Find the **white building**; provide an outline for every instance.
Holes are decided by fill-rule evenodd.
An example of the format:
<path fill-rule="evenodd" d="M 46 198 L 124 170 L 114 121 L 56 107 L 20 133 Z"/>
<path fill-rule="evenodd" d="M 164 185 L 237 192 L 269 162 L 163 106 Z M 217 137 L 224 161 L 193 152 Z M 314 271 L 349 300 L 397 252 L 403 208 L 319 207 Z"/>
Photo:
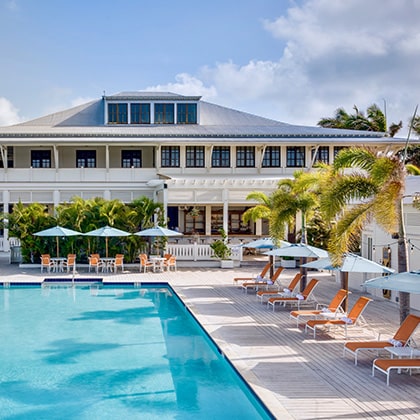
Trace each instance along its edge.
<path fill-rule="evenodd" d="M 247 194 L 256 190 L 271 194 L 280 178 L 291 176 L 296 169 L 310 169 L 318 159 L 331 164 L 336 153 L 343 147 L 368 145 L 380 149 L 402 149 L 405 140 L 385 137 L 378 133 L 291 125 L 205 102 L 196 96 L 183 96 L 171 93 L 125 92 L 99 99 L 80 106 L 17 125 L 0 128 L 0 198 L 4 212 L 11 212 L 14 203 L 44 203 L 51 208 L 76 196 L 86 199 L 100 197 L 128 202 L 141 196 L 147 196 L 163 203 L 167 212 L 169 228 L 177 227 L 187 235 L 197 231 L 203 238 L 217 233 L 222 226 L 231 238 L 242 239 L 267 234 L 266 227 L 262 222 L 245 224 L 241 222 L 241 213 L 254 204 L 246 200 Z M 8 241 L 1 241 L 0 248 L 9 249 Z"/>
<path fill-rule="evenodd" d="M 407 176 L 406 181 L 405 192 L 403 202 L 403 218 L 406 234 L 406 239 L 408 247 L 408 271 L 416 271 L 420 270 L 420 211 L 413 207 L 413 200 L 420 200 L 420 176 Z M 398 273 L 398 233 L 393 234 L 389 234 L 379 227 L 376 223 L 373 222 L 365 227 L 362 236 L 362 255 L 377 262 L 388 266 L 394 269 Z M 376 277 L 379 274 L 359 275 L 353 273 L 349 278 L 349 284 L 351 287 L 358 288 L 363 280 Z M 369 289 L 369 292 L 378 296 L 383 296 L 395 302 L 399 300 L 399 292 L 393 291 Z M 420 295 L 412 294 L 410 299 L 411 307 L 420 311 Z"/>

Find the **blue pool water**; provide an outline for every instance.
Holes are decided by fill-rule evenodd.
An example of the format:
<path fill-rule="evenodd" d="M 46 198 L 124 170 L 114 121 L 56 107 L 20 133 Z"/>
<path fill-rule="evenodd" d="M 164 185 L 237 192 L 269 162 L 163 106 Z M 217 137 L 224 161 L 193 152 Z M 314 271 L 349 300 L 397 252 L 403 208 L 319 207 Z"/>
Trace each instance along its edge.
<path fill-rule="evenodd" d="M 220 354 L 173 292 L 168 287 L 104 287 L 100 286 L 70 287 L 52 285 L 48 287 L 22 287 L 0 288 L 0 419 L 175 419 L 247 419 L 270 418 L 230 365 Z"/>

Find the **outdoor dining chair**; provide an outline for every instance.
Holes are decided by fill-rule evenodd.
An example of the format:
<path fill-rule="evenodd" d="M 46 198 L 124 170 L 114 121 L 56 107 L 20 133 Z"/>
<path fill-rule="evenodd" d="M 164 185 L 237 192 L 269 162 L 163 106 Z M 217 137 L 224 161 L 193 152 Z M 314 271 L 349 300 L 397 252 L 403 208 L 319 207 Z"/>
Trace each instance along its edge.
<path fill-rule="evenodd" d="M 142 272 L 146 273 L 148 269 L 154 269 L 154 263 L 148 260 L 147 254 L 141 254 L 139 255 L 140 263 L 140 272 Z"/>
<path fill-rule="evenodd" d="M 52 259 L 51 258 L 49 254 L 42 254 L 41 257 L 41 274 L 45 268 L 46 269 L 48 273 L 49 273 L 54 266 L 54 262 L 50 260 Z"/>
<path fill-rule="evenodd" d="M 123 259 L 124 261 L 124 255 L 122 254 L 117 254 L 114 260 L 112 260 L 110 264 L 111 268 L 111 272 L 112 271 L 116 273 L 119 267 L 123 273 L 124 268 Z"/>
<path fill-rule="evenodd" d="M 89 257 L 89 273 L 93 268 L 97 273 L 99 272 L 99 268 L 103 268 L 103 264 L 100 260 L 97 255 L 93 254 Z"/>
<path fill-rule="evenodd" d="M 172 268 L 174 272 L 175 271 L 177 270 L 176 259 L 177 258 L 173 255 L 169 255 L 171 256 L 163 262 L 163 265 L 169 272 L 171 269 Z"/>
<path fill-rule="evenodd" d="M 76 269 L 76 254 L 68 254 L 67 256 L 67 260 L 63 261 L 63 268 L 66 269 L 67 273 L 69 273 L 71 269 L 72 271 L 73 269 L 73 273 Z"/>

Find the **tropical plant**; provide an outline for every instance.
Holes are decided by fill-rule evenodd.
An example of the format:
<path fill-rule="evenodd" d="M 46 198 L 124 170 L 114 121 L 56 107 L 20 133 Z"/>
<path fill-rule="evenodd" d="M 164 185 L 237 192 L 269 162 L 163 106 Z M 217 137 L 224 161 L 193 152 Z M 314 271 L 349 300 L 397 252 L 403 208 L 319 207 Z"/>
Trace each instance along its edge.
<path fill-rule="evenodd" d="M 355 114 L 348 114 L 343 108 L 339 108 L 335 111 L 335 115 L 331 117 L 322 118 L 318 121 L 317 125 L 328 128 L 333 128 L 368 131 L 381 132 L 387 132 L 387 123 L 385 114 L 382 111 L 376 104 L 373 104 L 367 108 L 366 115 L 354 105 L 353 109 L 355 110 Z M 392 138 L 402 127 L 402 120 L 398 123 L 393 123 L 389 126 L 388 135 Z"/>
<path fill-rule="evenodd" d="M 221 239 L 218 239 L 214 241 L 210 244 L 210 248 L 212 249 L 214 253 L 214 257 L 222 260 L 226 260 L 230 259 L 231 255 L 231 250 L 229 246 L 227 244 L 227 235 L 224 229 L 219 229 L 219 232 L 221 236 Z"/>
<path fill-rule="evenodd" d="M 9 236 L 20 239 L 22 256 L 25 262 L 36 261 L 41 253 L 54 253 L 55 238 L 34 236 L 35 232 L 57 225 L 84 232 L 96 229 L 108 225 L 133 233 L 139 230 L 140 226 L 144 228 L 153 226 L 153 220 L 156 215 L 159 224 L 164 226 L 163 219 L 163 205 L 155 202 L 146 197 L 134 201 L 127 205 L 118 200 L 106 200 L 100 197 L 85 200 L 79 197 L 74 197 L 71 202 L 63 203 L 55 208 L 56 217 L 50 215 L 46 206 L 38 203 L 26 206 L 21 203 L 15 205 L 12 213 L 3 215 L 3 224 L 9 228 Z M 60 248 L 63 254 L 74 253 L 77 248 L 77 256 L 79 261 L 86 261 L 89 254 L 94 251 L 104 252 L 105 243 L 101 238 L 86 236 L 73 236 L 66 239 Z M 145 239 L 136 235 L 126 237 L 109 237 L 109 249 L 110 253 L 124 252 L 127 262 L 134 261 L 140 251 L 145 249 Z"/>
<path fill-rule="evenodd" d="M 407 271 L 407 246 L 402 215 L 402 199 L 404 194 L 406 170 L 403 161 L 397 153 L 393 154 L 378 152 L 368 148 L 350 148 L 341 150 L 336 157 L 333 166 L 333 170 L 324 186 L 321 201 L 321 207 L 327 220 L 337 219 L 337 223 L 331 233 L 331 238 L 328 246 L 334 265 L 340 265 L 343 255 L 354 243 L 359 241 L 360 234 L 363 227 L 367 222 L 373 219 L 388 233 L 398 232 L 398 268 L 400 272 Z M 400 317 L 402 322 L 408 314 L 410 309 L 410 299 L 408 293 L 400 293 Z M 353 172 L 347 169 L 353 167 Z"/>
<path fill-rule="evenodd" d="M 323 171 L 311 172 L 295 171 L 293 175 L 293 179 L 283 179 L 279 181 L 277 189 L 273 193 L 271 198 L 273 208 L 271 214 L 271 223 L 272 237 L 280 239 L 284 238 L 286 226 L 295 227 L 296 217 L 300 214 L 301 222 L 300 243 L 307 243 L 307 220 L 313 216 L 315 210 L 319 205 L 319 189 L 320 181 Z"/>
<path fill-rule="evenodd" d="M 21 253 L 24 262 L 33 262 L 38 261 L 41 253 L 40 249 L 48 248 L 48 252 L 53 253 L 55 244 L 55 239 L 47 237 L 33 236 L 34 233 L 51 227 L 55 225 L 55 219 L 49 213 L 45 205 L 37 203 L 33 203 L 28 205 L 19 202 L 13 206 L 13 212 L 7 215 L 7 219 L 6 223 L 9 230 L 9 237 L 15 237 L 20 239 L 21 245 Z"/>

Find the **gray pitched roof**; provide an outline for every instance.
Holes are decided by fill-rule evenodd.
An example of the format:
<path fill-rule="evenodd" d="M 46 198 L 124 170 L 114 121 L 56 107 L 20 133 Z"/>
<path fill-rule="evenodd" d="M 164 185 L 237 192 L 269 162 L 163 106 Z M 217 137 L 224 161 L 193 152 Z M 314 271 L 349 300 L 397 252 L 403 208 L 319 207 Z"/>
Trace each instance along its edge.
<path fill-rule="evenodd" d="M 352 139 L 362 143 L 365 139 L 371 142 L 376 140 L 384 142 L 383 133 L 349 130 L 333 129 L 318 127 L 292 125 L 203 101 L 200 101 L 200 124 L 186 125 L 104 125 L 104 108 L 105 100 L 154 100 L 158 99 L 169 100 L 201 100 L 198 96 L 185 96 L 164 92 L 122 92 L 69 109 L 9 127 L 0 127 L 0 138 L 17 138 L 28 137 L 57 138 L 61 137 L 135 138 L 151 139 L 210 138 L 216 139 L 231 138 L 239 138 L 245 141 L 253 139 L 293 139 L 304 142 L 310 139 L 326 140 L 337 139 Z"/>

